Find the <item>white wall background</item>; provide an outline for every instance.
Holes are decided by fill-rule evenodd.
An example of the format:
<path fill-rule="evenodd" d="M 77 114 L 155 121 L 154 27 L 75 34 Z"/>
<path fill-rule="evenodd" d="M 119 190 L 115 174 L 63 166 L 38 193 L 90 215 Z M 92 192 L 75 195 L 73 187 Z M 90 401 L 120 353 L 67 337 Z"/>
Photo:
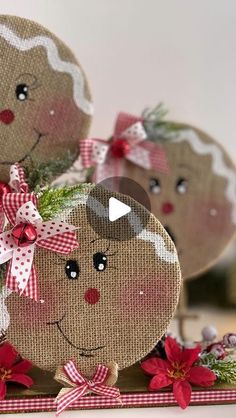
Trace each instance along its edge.
<path fill-rule="evenodd" d="M 236 121 L 236 1 L 232 0 L 36 0 L 0 0 L 0 13 L 19 15 L 40 22 L 64 40 L 77 54 L 89 78 L 95 103 L 95 114 L 91 134 L 107 137 L 111 132 L 117 111 L 124 110 L 139 114 L 146 105 L 154 105 L 161 100 L 165 102 L 170 110 L 170 117 L 175 119 L 192 123 L 206 130 L 225 145 L 232 157 L 236 156 L 236 137 L 235 133 Z"/>

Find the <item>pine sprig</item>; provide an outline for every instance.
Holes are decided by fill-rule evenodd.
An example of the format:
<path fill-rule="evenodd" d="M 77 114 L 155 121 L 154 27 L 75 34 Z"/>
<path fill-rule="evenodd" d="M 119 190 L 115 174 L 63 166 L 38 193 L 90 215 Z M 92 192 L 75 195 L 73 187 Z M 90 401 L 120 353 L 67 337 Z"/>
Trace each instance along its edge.
<path fill-rule="evenodd" d="M 159 103 L 154 109 L 147 108 L 143 111 L 142 116 L 144 120 L 143 124 L 150 140 L 157 141 L 164 140 L 172 138 L 176 135 L 177 131 L 183 128 L 183 125 L 168 121 L 164 120 L 165 116 L 169 113 L 167 109 L 163 103 Z"/>
<path fill-rule="evenodd" d="M 217 377 L 219 381 L 231 384 L 236 384 L 236 360 L 235 360 L 229 356 L 222 360 L 218 360 L 214 354 L 212 353 L 205 353 L 207 354 L 202 354 L 200 364 L 204 365 L 213 371 Z"/>
<path fill-rule="evenodd" d="M 60 214 L 67 209 L 71 209 L 77 205 L 84 195 L 88 194 L 93 187 L 94 186 L 90 184 L 85 183 L 72 186 L 66 186 L 55 188 L 50 188 L 48 187 L 41 191 L 38 196 L 38 206 L 39 212 L 43 219 L 43 220 L 47 220 L 52 219 L 56 217 Z"/>
<path fill-rule="evenodd" d="M 0 283 L 2 282 L 5 277 L 6 273 L 6 263 L 4 263 L 0 265 Z"/>
<path fill-rule="evenodd" d="M 63 159 L 59 158 L 52 160 L 48 162 L 39 163 L 33 162 L 31 159 L 30 165 L 24 168 L 25 173 L 26 181 L 29 185 L 31 191 L 35 190 L 38 187 L 43 187 L 48 184 L 56 177 L 60 175 L 66 171 L 73 163 L 75 161 L 76 155 L 68 151 L 63 157 Z"/>

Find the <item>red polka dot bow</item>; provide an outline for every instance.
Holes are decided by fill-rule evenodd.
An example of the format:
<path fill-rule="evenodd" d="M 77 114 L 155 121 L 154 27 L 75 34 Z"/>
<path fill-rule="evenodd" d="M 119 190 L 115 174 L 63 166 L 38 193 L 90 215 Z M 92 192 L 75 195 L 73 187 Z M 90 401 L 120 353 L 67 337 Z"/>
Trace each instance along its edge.
<path fill-rule="evenodd" d="M 12 192 L 3 195 L 2 203 L 4 212 L 13 228 L 0 234 L 0 265 L 10 260 L 7 271 L 6 278 L 6 287 L 12 290 L 29 297 L 37 301 L 39 301 L 37 272 L 33 263 L 34 252 L 36 247 L 41 247 L 62 254 L 68 254 L 78 246 L 78 242 L 75 233 L 76 227 L 68 224 L 57 219 L 55 220 L 43 221 L 36 207 L 37 203 L 36 194 L 28 192 L 28 185 L 25 183 L 23 174 L 17 165 L 11 166 L 11 179 L 10 183 L 13 188 L 20 191 L 14 193 Z"/>
<path fill-rule="evenodd" d="M 124 113 L 119 113 L 116 122 L 113 136 L 109 141 L 98 139 L 85 139 L 80 142 L 80 154 L 83 168 L 95 167 L 94 182 L 100 182 L 106 178 L 123 175 L 124 167 L 124 161 L 127 160 L 141 167 L 146 170 L 151 169 L 166 173 L 168 172 L 168 167 L 165 150 L 160 145 L 155 144 L 147 139 L 147 135 L 143 123 L 143 118 L 137 117 Z"/>
<path fill-rule="evenodd" d="M 56 399 L 57 407 L 56 417 L 60 415 L 59 414 L 69 407 L 77 400 L 81 397 L 89 393 L 93 392 L 95 394 L 118 399 L 120 396 L 120 392 L 118 388 L 106 385 L 105 383 L 109 373 L 109 369 L 105 366 L 100 364 L 97 366 L 96 371 L 92 380 L 88 380 L 81 374 L 72 360 L 70 360 L 63 368 L 59 368 L 55 376 L 55 379 L 68 387 L 61 389 Z"/>

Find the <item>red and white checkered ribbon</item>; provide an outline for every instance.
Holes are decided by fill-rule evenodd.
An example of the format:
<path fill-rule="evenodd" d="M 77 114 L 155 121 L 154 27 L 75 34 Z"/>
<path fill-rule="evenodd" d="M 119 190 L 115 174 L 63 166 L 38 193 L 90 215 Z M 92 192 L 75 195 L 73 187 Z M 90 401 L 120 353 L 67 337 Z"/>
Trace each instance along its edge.
<path fill-rule="evenodd" d="M 44 222 L 36 208 L 35 203 L 36 198 L 32 193 L 31 200 L 27 199 L 30 193 L 10 193 L 5 196 L 4 202 L 4 210 L 9 220 L 13 226 L 23 223 L 33 225 L 36 231 L 37 238 L 35 242 L 24 247 L 18 246 L 12 235 L 12 229 L 4 232 L 0 234 L 0 264 L 4 263 L 11 259 L 6 276 L 6 287 L 12 290 L 29 297 L 37 301 L 39 300 L 38 289 L 38 282 L 37 273 L 33 263 L 34 250 L 36 246 L 45 248 L 61 254 L 68 254 L 79 245 L 75 233 L 76 227 L 68 224 L 57 219 Z"/>
<path fill-rule="evenodd" d="M 14 192 L 23 193 L 28 192 L 28 185 L 25 181 L 25 176 L 23 168 L 18 164 L 20 163 L 16 163 L 10 167 L 10 178 L 9 185 L 13 193 Z M 2 203 L 3 196 L 0 202 L 0 232 L 2 232 L 4 228 L 5 220 L 5 215 L 4 211 L 3 202 Z"/>
<path fill-rule="evenodd" d="M 57 409 L 56 416 L 59 416 L 61 412 L 73 405 L 78 399 L 87 394 L 92 392 L 98 395 L 104 396 L 110 398 L 120 398 L 120 392 L 118 388 L 106 385 L 105 382 L 108 376 L 109 370 L 106 366 L 99 364 L 93 377 L 92 380 L 88 380 L 80 373 L 75 364 L 71 359 L 63 368 L 63 371 L 56 373 L 55 379 L 71 387 L 62 388 L 57 397 L 55 401 L 57 405 Z"/>
<path fill-rule="evenodd" d="M 167 162 L 165 150 L 158 144 L 155 144 L 147 139 L 147 135 L 143 125 L 143 118 L 137 117 L 124 113 L 119 113 L 116 122 L 113 136 L 111 140 L 107 141 L 99 139 L 85 139 L 80 142 L 80 154 L 83 168 L 95 167 L 94 181 L 99 182 L 109 177 L 120 176 L 123 172 L 123 161 L 125 159 L 145 169 L 151 169 L 165 173 L 168 173 L 169 169 Z M 111 151 L 117 141 L 120 141 L 121 139 L 126 141 L 128 150 L 124 157 L 125 158 L 115 158 Z"/>

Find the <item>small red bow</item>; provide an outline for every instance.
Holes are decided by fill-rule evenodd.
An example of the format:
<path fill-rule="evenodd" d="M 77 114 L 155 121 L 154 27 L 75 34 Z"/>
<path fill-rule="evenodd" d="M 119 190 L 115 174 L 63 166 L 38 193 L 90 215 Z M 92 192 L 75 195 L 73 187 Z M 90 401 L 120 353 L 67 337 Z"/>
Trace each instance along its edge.
<path fill-rule="evenodd" d="M 143 119 L 139 117 L 135 117 L 125 113 L 120 113 L 117 118 L 112 139 L 108 141 L 97 139 L 85 139 L 80 142 L 80 152 L 82 165 L 85 169 L 95 165 L 94 181 L 99 182 L 109 177 L 120 176 L 123 170 L 123 160 L 125 159 L 145 169 L 153 169 L 162 172 L 167 173 L 169 169 L 166 158 L 166 153 L 162 147 L 148 140 L 146 132 L 143 125 Z"/>
<path fill-rule="evenodd" d="M 57 410 L 56 415 L 57 416 L 77 400 L 88 393 L 92 392 L 96 394 L 113 398 L 120 398 L 120 392 L 118 388 L 110 386 L 104 384 L 108 376 L 109 370 L 106 366 L 100 364 L 97 366 L 95 374 L 91 380 L 86 379 L 79 371 L 76 367 L 75 363 L 71 360 L 63 367 L 63 371 L 58 371 L 56 374 L 55 379 L 70 386 L 70 388 L 63 388 L 59 393 L 56 399 L 57 406 Z"/>

